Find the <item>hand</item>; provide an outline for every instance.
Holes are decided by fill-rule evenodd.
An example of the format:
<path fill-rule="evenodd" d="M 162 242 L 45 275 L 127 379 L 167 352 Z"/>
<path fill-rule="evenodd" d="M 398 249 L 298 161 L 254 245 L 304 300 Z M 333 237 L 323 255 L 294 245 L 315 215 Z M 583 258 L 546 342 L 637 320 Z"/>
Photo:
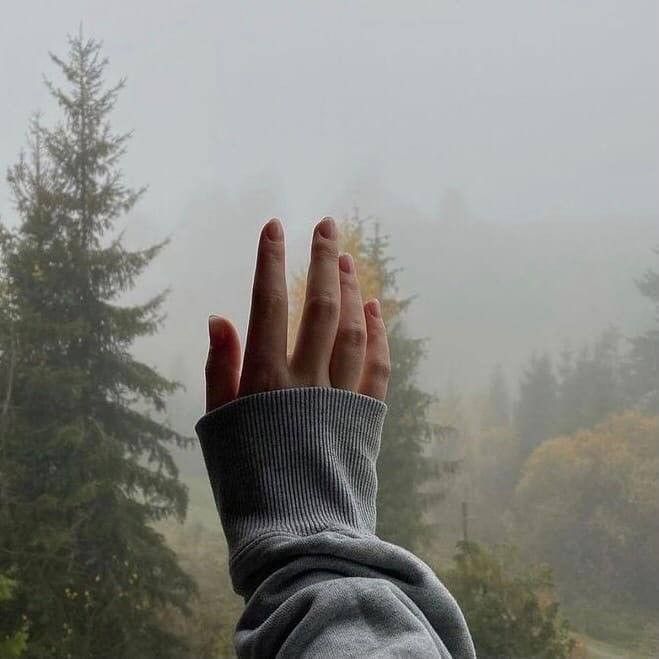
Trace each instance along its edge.
<path fill-rule="evenodd" d="M 363 305 L 354 262 L 350 254 L 338 254 L 338 230 L 333 219 L 325 218 L 314 228 L 304 307 L 294 350 L 290 357 L 287 352 L 288 322 L 288 298 L 285 274 L 284 230 L 277 219 L 270 220 L 261 231 L 253 288 L 251 312 L 242 372 L 240 366 L 240 338 L 233 324 L 227 319 L 215 315 L 209 318 L 210 345 L 206 366 L 206 413 L 237 398 L 271 390 L 298 387 L 320 386 L 346 389 L 385 401 L 391 368 L 387 337 L 378 299 L 373 299 Z"/>

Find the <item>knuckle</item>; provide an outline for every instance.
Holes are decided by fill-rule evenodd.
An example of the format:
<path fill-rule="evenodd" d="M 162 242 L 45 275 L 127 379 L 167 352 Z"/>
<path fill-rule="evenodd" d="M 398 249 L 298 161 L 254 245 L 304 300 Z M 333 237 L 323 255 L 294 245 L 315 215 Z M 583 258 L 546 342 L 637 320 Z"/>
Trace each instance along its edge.
<path fill-rule="evenodd" d="M 316 320 L 333 320 L 337 318 L 340 310 L 339 306 L 339 302 L 336 296 L 328 292 L 320 292 L 310 295 L 307 299 L 307 305 L 310 313 Z"/>
<path fill-rule="evenodd" d="M 390 376 L 392 371 L 390 362 L 388 360 L 378 359 L 370 363 L 369 369 L 374 377 L 378 379 L 384 380 L 388 380 Z"/>
<path fill-rule="evenodd" d="M 255 308 L 257 309 L 259 314 L 268 318 L 272 318 L 282 306 L 287 302 L 284 294 L 276 290 L 256 288 L 253 294 L 253 300 Z"/>
<path fill-rule="evenodd" d="M 331 261 L 338 261 L 338 248 L 335 242 L 324 239 L 318 239 L 313 242 L 311 251 L 313 259 L 323 259 Z"/>
<path fill-rule="evenodd" d="M 367 335 L 365 328 L 361 325 L 355 322 L 354 324 L 346 325 L 339 327 L 337 334 L 337 341 L 338 341 L 354 348 L 362 348 L 366 345 Z"/>
<path fill-rule="evenodd" d="M 274 369 L 258 368 L 260 369 L 251 369 L 245 374 L 244 381 L 244 391 L 250 393 L 256 393 L 273 390 L 280 388 L 284 380 L 278 372 Z"/>

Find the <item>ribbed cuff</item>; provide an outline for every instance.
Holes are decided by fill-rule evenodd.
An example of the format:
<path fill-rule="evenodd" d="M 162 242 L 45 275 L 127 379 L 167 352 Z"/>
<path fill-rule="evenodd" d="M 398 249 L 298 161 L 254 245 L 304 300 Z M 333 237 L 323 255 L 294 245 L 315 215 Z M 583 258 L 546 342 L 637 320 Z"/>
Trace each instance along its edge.
<path fill-rule="evenodd" d="M 196 425 L 216 503 L 232 557 L 244 546 L 262 534 L 277 531 L 306 535 L 330 528 L 346 527 L 352 531 L 375 533 L 377 484 L 376 466 L 382 429 L 387 407 L 382 401 L 346 390 L 326 387 L 300 387 L 270 391 L 239 398 L 203 416 Z"/>

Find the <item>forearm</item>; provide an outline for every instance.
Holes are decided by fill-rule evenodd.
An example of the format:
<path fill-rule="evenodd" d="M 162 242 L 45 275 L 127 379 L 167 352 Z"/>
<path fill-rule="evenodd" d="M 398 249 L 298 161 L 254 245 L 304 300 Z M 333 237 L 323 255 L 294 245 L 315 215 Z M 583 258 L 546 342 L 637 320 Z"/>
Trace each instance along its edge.
<path fill-rule="evenodd" d="M 245 598 L 246 607 L 236 630 L 236 648 L 241 656 L 323 656 L 410 653 L 415 656 L 474 657 L 473 646 L 463 616 L 454 600 L 429 567 L 410 552 L 375 537 L 377 481 L 376 464 L 386 405 L 378 400 L 346 390 L 315 387 L 271 391 L 240 398 L 203 417 L 197 426 L 211 482 L 229 546 L 231 575 L 235 590 Z"/>

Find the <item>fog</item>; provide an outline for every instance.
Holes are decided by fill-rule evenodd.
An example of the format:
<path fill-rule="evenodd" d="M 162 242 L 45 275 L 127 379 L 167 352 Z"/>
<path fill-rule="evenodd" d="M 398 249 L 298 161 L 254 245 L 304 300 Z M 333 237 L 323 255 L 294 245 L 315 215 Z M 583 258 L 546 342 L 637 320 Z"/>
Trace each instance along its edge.
<path fill-rule="evenodd" d="M 387 201 L 409 204 L 432 216 L 444 186 L 458 187 L 466 194 L 476 216 L 495 221 L 538 221 L 557 216 L 594 218 L 615 213 L 656 213 L 658 202 L 656 193 L 659 95 L 653 63 L 657 58 L 657 4 L 651 0 L 570 2 L 412 2 L 380 1 L 347 3 L 161 2 L 27 2 L 6 4 L 0 31 L 3 95 L 1 143 L 3 153 L 16 153 L 23 143 L 26 115 L 48 103 L 40 78 L 49 68 L 48 51 L 61 52 L 63 35 L 78 27 L 102 40 L 116 76 L 126 75 L 129 83 L 116 113 L 116 126 L 136 131 L 125 168 L 131 180 L 148 182 L 151 190 L 140 211 L 167 230 L 186 223 L 186 203 L 220 187 L 235 195 L 263 186 L 275 193 L 276 202 L 269 210 L 297 227 L 356 194 L 386 192 Z"/>
<path fill-rule="evenodd" d="M 125 299 L 134 304 L 169 286 L 163 330 L 135 344 L 135 354 L 187 388 L 173 397 L 169 414 L 174 425 L 187 435 L 202 412 L 208 313 L 230 317 L 245 337 L 258 233 L 269 217 L 280 217 L 285 227 L 289 276 L 306 266 L 312 227 L 322 216 L 347 217 L 357 207 L 362 216 L 377 218 L 388 235 L 402 296 L 417 295 L 404 319 L 408 334 L 428 338 L 427 357 L 419 366 L 419 385 L 441 396 L 456 389 L 466 394 L 485 391 L 494 365 L 501 363 L 513 395 L 525 365 L 535 350 L 557 355 L 567 346 L 577 349 L 613 325 L 627 338 L 648 330 L 656 320 L 655 310 L 639 293 L 634 280 L 657 261 L 652 249 L 659 244 L 659 75 L 659 4 L 653 0 L 450 1 L 252 2 L 142 0 L 135 2 L 3 0 L 0 24 L 0 153 L 7 168 L 25 146 L 28 117 L 39 109 L 47 124 L 60 116 L 42 80 L 56 74 L 47 53 L 66 55 L 66 35 L 81 31 L 103 42 L 110 82 L 127 77 L 111 122 L 116 131 L 134 131 L 121 167 L 128 185 L 148 185 L 148 192 L 120 225 L 131 248 L 170 238 L 171 242 Z M 4 176 L 0 182 L 0 219 L 10 227 L 19 221 Z M 202 470 L 199 453 L 191 461 Z"/>

